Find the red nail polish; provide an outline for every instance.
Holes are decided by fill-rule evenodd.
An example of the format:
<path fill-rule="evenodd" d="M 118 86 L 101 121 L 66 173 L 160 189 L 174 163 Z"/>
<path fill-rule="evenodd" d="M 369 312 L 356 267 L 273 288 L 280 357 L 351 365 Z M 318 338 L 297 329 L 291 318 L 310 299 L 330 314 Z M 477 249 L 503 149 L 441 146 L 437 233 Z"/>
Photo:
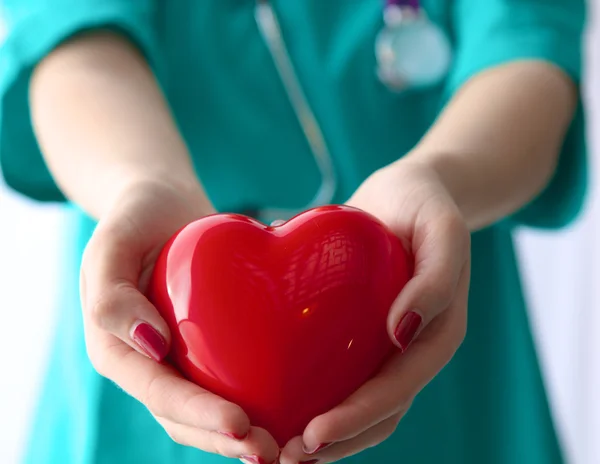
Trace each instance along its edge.
<path fill-rule="evenodd" d="M 306 454 L 311 455 L 315 454 L 320 451 L 326 448 L 332 444 L 333 443 L 322 443 L 324 444 L 320 444 L 315 448 L 311 451 L 309 451 L 305 448 L 303 448 L 303 452 Z"/>
<path fill-rule="evenodd" d="M 158 362 L 162 361 L 168 353 L 168 349 L 166 341 L 159 332 L 155 330 L 152 326 L 146 323 L 139 323 L 134 330 L 132 334 L 133 341 L 137 343 L 148 356 Z"/>
<path fill-rule="evenodd" d="M 395 330 L 394 335 L 403 352 L 405 352 L 413 340 L 422 322 L 422 318 L 418 313 L 411 311 L 404 315 L 398 324 Z"/>
<path fill-rule="evenodd" d="M 244 435 L 228 432 L 218 432 L 221 434 L 229 438 L 240 441 L 245 439 L 248 435 L 248 433 L 242 434 Z"/>

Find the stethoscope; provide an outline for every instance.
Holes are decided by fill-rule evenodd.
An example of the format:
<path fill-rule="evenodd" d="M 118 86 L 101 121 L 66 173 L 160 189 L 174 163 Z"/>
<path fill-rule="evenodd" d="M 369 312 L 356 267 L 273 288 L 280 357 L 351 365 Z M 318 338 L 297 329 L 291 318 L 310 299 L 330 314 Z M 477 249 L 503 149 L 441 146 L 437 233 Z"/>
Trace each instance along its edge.
<path fill-rule="evenodd" d="M 389 89 L 396 91 L 433 85 L 441 81 L 447 73 L 451 60 L 451 48 L 449 40 L 438 26 L 429 20 L 418 0 L 386 0 L 383 10 L 384 26 L 376 38 L 375 51 L 377 66 L 376 72 L 380 81 Z M 300 209 L 257 208 L 247 207 L 241 213 L 257 218 L 267 224 L 288 219 L 305 210 L 331 203 L 335 196 L 337 185 L 337 177 L 332 157 L 319 123 L 309 103 L 290 58 L 276 14 L 268 0 L 257 0 L 255 14 L 257 25 L 268 47 L 289 99 L 308 142 L 321 176 L 321 185 L 310 202 Z"/>

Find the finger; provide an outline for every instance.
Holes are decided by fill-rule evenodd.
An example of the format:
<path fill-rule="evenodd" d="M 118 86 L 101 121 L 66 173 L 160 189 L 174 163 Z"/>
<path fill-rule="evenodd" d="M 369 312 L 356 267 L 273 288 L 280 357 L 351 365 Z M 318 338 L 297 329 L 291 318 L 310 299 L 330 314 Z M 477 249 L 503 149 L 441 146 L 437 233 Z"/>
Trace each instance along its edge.
<path fill-rule="evenodd" d="M 120 241 L 104 229 L 100 229 L 92 239 L 85 253 L 82 268 L 81 281 L 85 322 L 90 322 L 114 335 L 136 350 L 150 357 L 156 361 L 162 361 L 168 353 L 170 340 L 170 333 L 167 325 L 156 309 L 136 287 L 141 272 L 142 252 L 126 241 Z"/>
<path fill-rule="evenodd" d="M 92 327 L 90 337 L 96 340 L 94 347 L 89 348 L 90 358 L 100 374 L 115 382 L 128 393 L 141 402 L 155 415 L 188 426 L 228 434 L 235 437 L 243 437 L 248 433 L 250 426 L 249 418 L 239 406 L 207 391 L 181 377 L 173 367 L 155 362 L 141 355 L 105 332 Z"/>
<path fill-rule="evenodd" d="M 469 258 L 470 236 L 468 230 L 459 215 L 447 210 L 421 213 L 432 215 L 435 219 L 421 226 L 417 223 L 413 240 L 415 259 L 415 270 L 413 278 L 408 282 L 391 308 L 388 318 L 388 331 L 393 342 L 404 352 L 420 332 L 436 317 L 450 305 L 454 297 L 461 274 Z"/>
<path fill-rule="evenodd" d="M 455 300 L 448 309 L 429 325 L 406 353 L 398 353 L 390 359 L 376 375 L 338 406 L 311 421 L 306 428 L 303 434 L 305 449 L 310 451 L 328 444 L 347 440 L 356 436 L 396 413 L 407 410 L 415 397 L 447 363 L 455 353 L 464 337 L 466 328 L 466 310 L 468 293 L 469 269 L 467 265 L 461 274 Z"/>
<path fill-rule="evenodd" d="M 247 437 L 242 441 L 229 438 L 223 435 L 194 428 L 176 423 L 164 418 L 156 417 L 157 421 L 161 424 L 169 436 L 176 442 L 182 445 L 196 448 L 208 452 L 232 458 L 242 459 L 251 464 L 264 464 L 276 462 L 279 454 L 279 448 L 272 436 L 266 430 L 256 427 L 251 428 Z"/>
<path fill-rule="evenodd" d="M 335 462 L 358 453 L 368 448 L 373 447 L 381 443 L 391 436 L 395 430 L 403 414 L 404 413 L 398 413 L 377 424 L 351 439 L 336 443 L 311 454 L 306 453 L 303 447 L 303 442 L 301 437 L 296 437 L 286 444 L 281 454 L 280 459 L 281 464 L 287 464 L 306 463 L 317 464 Z"/>

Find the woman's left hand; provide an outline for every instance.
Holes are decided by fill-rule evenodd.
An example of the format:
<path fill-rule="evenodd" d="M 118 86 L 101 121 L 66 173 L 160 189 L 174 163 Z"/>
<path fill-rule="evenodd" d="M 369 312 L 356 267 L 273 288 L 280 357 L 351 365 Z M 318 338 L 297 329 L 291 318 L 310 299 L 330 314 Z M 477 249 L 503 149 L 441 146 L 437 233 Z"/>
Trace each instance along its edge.
<path fill-rule="evenodd" d="M 283 464 L 334 462 L 381 443 L 391 435 L 419 392 L 431 381 L 450 360 L 462 342 L 466 332 L 467 306 L 470 272 L 470 233 L 457 206 L 432 168 L 413 159 L 406 158 L 376 172 L 365 181 L 347 203 L 372 214 L 388 226 L 394 233 L 408 244 L 415 257 L 415 273 L 392 306 L 388 319 L 388 333 L 398 350 L 376 375 L 340 405 L 311 421 L 302 435 L 294 438 L 284 447 L 279 461 Z"/>

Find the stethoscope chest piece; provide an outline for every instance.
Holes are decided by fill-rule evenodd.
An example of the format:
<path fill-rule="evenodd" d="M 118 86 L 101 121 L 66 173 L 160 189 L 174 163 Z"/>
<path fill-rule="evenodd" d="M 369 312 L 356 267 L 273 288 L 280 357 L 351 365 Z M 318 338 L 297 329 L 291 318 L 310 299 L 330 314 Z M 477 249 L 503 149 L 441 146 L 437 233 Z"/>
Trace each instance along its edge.
<path fill-rule="evenodd" d="M 375 47 L 377 63 L 377 72 L 380 80 L 389 88 L 398 91 L 410 88 L 418 88 L 438 84 L 447 74 L 451 64 L 452 54 L 451 44 L 442 30 L 436 24 L 429 20 L 422 9 L 394 5 L 385 9 L 384 18 L 385 25 L 377 37 Z"/>

